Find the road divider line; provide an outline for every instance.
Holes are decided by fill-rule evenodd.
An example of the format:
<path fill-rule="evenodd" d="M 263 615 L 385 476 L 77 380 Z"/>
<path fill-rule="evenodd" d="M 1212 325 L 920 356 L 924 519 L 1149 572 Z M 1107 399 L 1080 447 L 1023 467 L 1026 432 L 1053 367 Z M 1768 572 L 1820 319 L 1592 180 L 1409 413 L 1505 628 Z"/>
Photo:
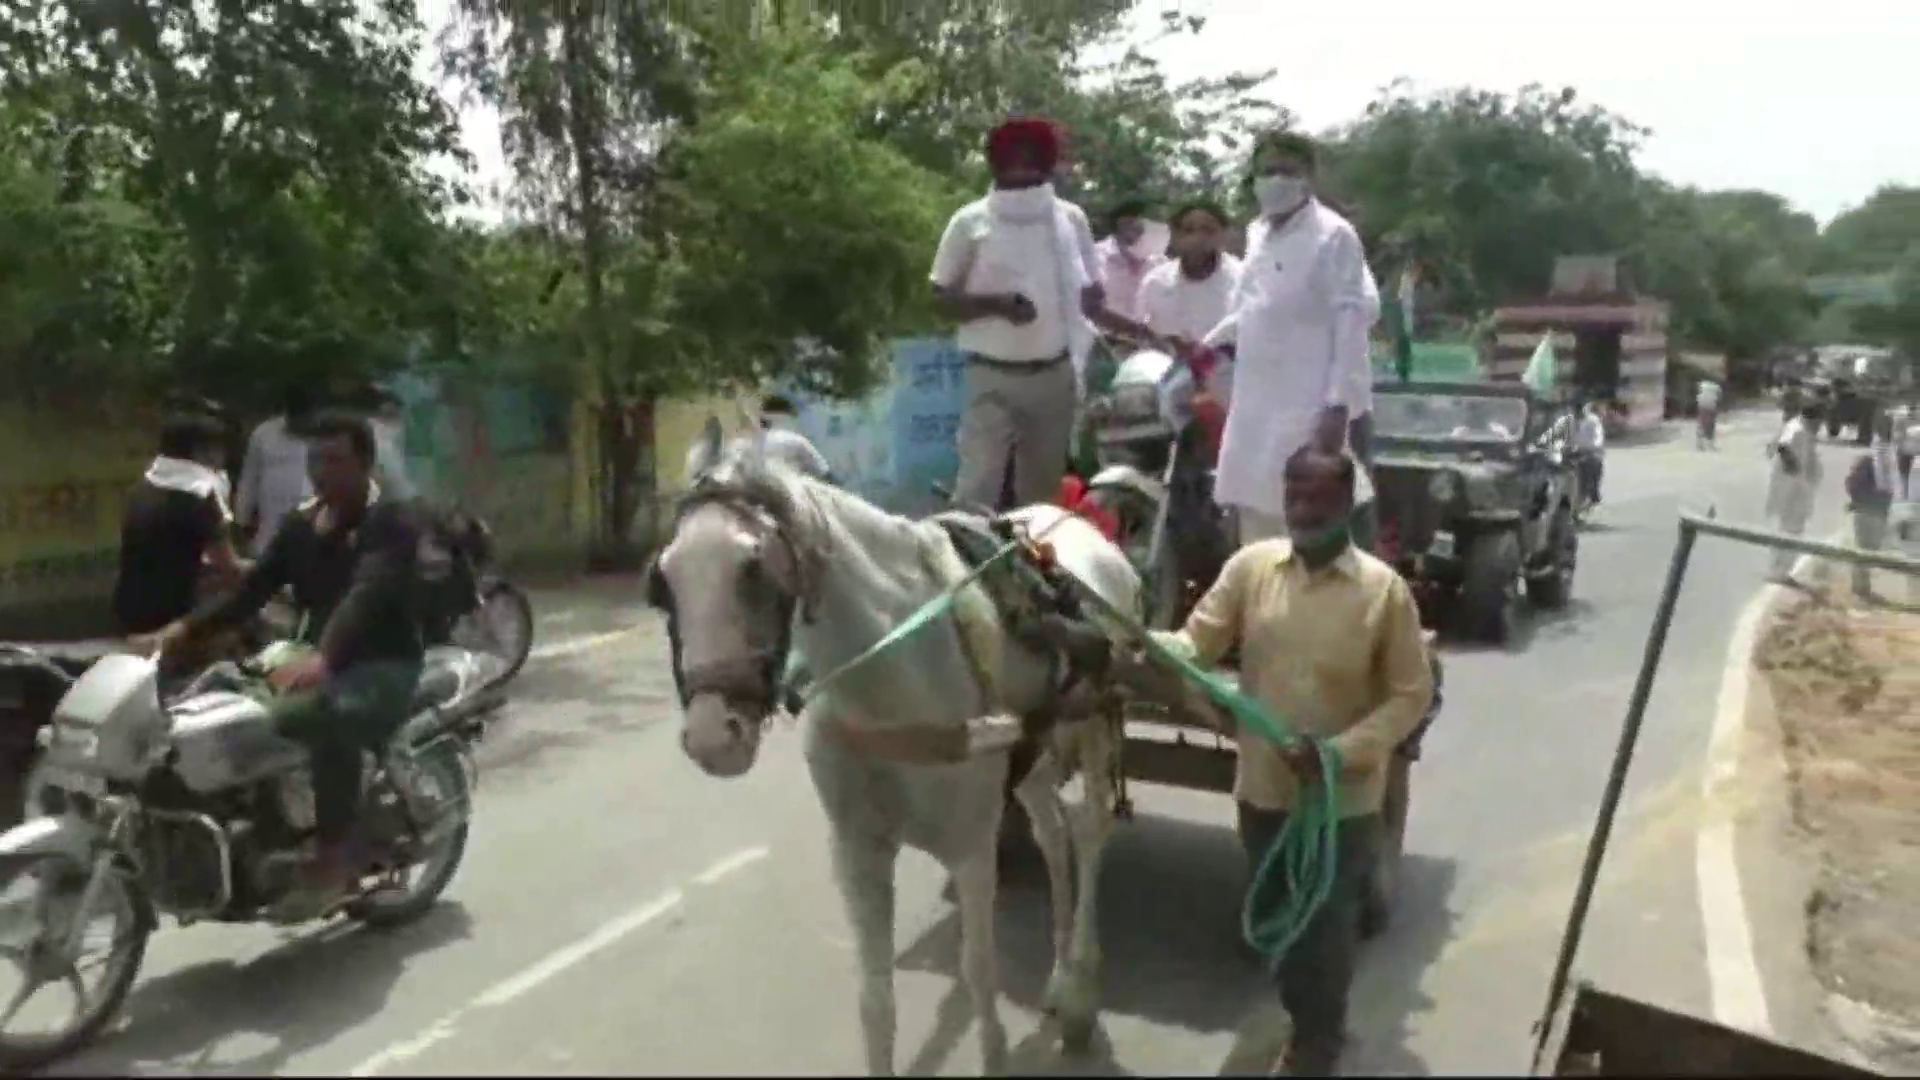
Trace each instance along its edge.
<path fill-rule="evenodd" d="M 587 959 L 681 908 L 687 897 L 681 888 L 673 888 L 605 923 L 591 933 L 552 952 L 517 973 L 478 994 L 466 1004 L 440 1018 L 409 1039 L 391 1045 L 357 1064 L 347 1075 L 369 1078 L 412 1059 L 457 1035 L 461 1023 L 476 1011 L 507 1005 Z M 692 882 L 709 886 L 766 858 L 770 852 L 766 846 L 747 848 L 724 857 L 693 876 Z"/>
<path fill-rule="evenodd" d="M 761 846 L 743 850 L 720 860 L 704 871 L 694 877 L 694 882 L 702 886 L 710 886 L 768 857 L 771 849 Z"/>
<path fill-rule="evenodd" d="M 591 651 L 627 637 L 638 629 L 630 627 L 587 636 L 569 639 L 534 648 L 529 654 L 529 660 L 545 660 L 556 659 Z"/>

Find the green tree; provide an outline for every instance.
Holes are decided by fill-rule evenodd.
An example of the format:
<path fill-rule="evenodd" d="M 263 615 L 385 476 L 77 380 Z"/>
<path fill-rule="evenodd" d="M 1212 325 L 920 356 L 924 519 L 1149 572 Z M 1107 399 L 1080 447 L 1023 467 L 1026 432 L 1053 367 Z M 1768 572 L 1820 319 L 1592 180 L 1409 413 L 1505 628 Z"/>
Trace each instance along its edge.
<path fill-rule="evenodd" d="M 1640 222 L 1639 178 L 1631 157 L 1643 132 L 1625 119 L 1579 100 L 1571 89 L 1551 91 L 1532 85 L 1514 96 L 1463 88 L 1424 96 L 1399 85 L 1389 88 L 1357 121 L 1331 133 L 1326 182 L 1336 197 L 1358 205 L 1369 241 L 1394 257 L 1418 259 L 1429 268 L 1445 310 L 1467 317 L 1504 302 L 1544 293 L 1556 256 L 1626 250 L 1637 239 Z"/>
<path fill-rule="evenodd" d="M 946 215 L 962 196 L 948 180 L 921 167 L 871 133 L 866 118 L 887 111 L 903 88 L 899 79 L 867 77 L 865 57 L 829 53 L 818 33 L 802 28 L 736 44 L 715 71 L 697 123 L 675 142 L 667 157 L 661 211 L 674 263 L 673 315 L 697 341 L 647 341 L 677 362 L 651 371 L 647 389 L 655 394 L 685 389 L 690 371 L 716 382 L 749 384 L 790 377 L 832 396 L 862 394 L 880 377 L 885 339 L 928 318 L 926 270 Z"/>
<path fill-rule="evenodd" d="M 580 328 L 577 353 L 552 358 L 578 372 L 578 384 L 595 412 L 595 458 L 600 480 L 594 527 L 602 559 L 631 557 L 630 530 L 637 512 L 652 501 L 654 473 L 648 455 L 653 442 L 655 397 L 642 391 L 643 367 L 622 361 L 637 354 L 615 344 L 659 327 L 659 270 L 637 255 L 648 244 L 643 213 L 653 196 L 656 151 L 691 117 L 697 91 L 699 41 L 649 6 L 566 0 L 506 3 L 495 0 L 459 0 L 463 20 L 444 41 L 446 66 L 500 110 L 518 210 L 545 226 L 548 237 L 567 248 L 578 291 Z M 617 305 L 609 293 L 615 276 L 628 292 Z M 562 311 L 571 288 L 557 294 Z"/>
<path fill-rule="evenodd" d="M 1815 263 L 1816 272 L 1836 274 L 1878 274 L 1903 268 L 1911 252 L 1920 247 L 1920 188 L 1888 184 L 1878 190 L 1861 205 L 1836 216 L 1823 230 Z"/>
<path fill-rule="evenodd" d="M 398 363 L 413 339 L 441 317 L 434 272 L 441 211 L 457 194 L 428 169 L 431 158 L 454 151 L 454 126 L 436 93 L 413 76 L 419 29 L 411 0 L 271 0 L 253 5 L 214 4 L 205 0 L 132 0 L 111 4 L 66 4 L 28 0 L 0 36 L 0 91 L 32 128 L 60 142 L 65 193 L 112 190 L 178 235 L 180 260 L 166 359 L 169 373 L 230 397 L 261 391 L 261 371 L 316 378 L 348 368 Z"/>

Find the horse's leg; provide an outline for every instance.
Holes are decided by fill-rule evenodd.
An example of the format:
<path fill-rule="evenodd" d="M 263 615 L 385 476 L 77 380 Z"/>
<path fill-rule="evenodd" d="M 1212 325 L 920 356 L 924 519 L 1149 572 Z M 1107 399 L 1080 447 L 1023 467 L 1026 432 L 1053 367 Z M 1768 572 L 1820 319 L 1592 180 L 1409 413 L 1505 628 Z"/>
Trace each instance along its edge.
<path fill-rule="evenodd" d="M 1048 1014 L 1055 1014 L 1068 993 L 1068 960 L 1074 913 L 1074 891 L 1071 837 L 1059 789 L 1063 782 L 1063 771 L 1057 750 L 1044 753 L 1014 793 L 1026 811 L 1036 844 L 1042 853 L 1048 875 L 1053 927 L 1053 965 L 1042 1006 Z"/>
<path fill-rule="evenodd" d="M 1097 1020 L 1102 958 L 1098 927 L 1097 894 L 1104 853 L 1114 825 L 1114 775 L 1119 763 L 1118 727 L 1103 716 L 1088 720 L 1080 732 L 1082 798 L 1068 811 L 1073 828 L 1073 848 L 1078 872 L 1069 959 L 1069 991 L 1060 1005 L 1060 1022 L 1063 1048 L 1070 1052 L 1082 1052 L 1090 1045 Z"/>
<path fill-rule="evenodd" d="M 981 1048 L 982 1076 L 1005 1076 L 1008 1070 L 1008 1041 L 997 1010 L 997 947 L 995 929 L 997 878 L 997 813 L 993 829 L 989 829 L 971 854 L 950 868 L 961 918 L 961 972 L 974 1008 Z"/>
<path fill-rule="evenodd" d="M 893 967 L 895 940 L 895 869 L 898 847 L 887 841 L 843 835 L 836 831 L 830 843 L 836 879 L 849 915 L 859 967 L 859 1008 L 869 1076 L 888 1077 L 895 1075 L 896 1012 Z"/>

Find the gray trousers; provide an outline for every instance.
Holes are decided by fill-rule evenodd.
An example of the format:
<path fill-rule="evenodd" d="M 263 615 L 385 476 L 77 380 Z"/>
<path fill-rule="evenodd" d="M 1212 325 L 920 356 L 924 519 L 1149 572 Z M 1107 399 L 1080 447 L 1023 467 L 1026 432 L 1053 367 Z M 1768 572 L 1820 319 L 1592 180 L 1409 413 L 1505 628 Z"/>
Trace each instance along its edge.
<path fill-rule="evenodd" d="M 954 491 L 956 500 L 964 504 L 999 507 L 1003 481 L 1011 464 L 1013 506 L 1023 506 L 1053 499 L 1066 470 L 1071 446 L 1077 401 L 1077 385 L 1072 365 L 1064 354 L 1055 360 L 1025 364 L 1012 364 L 969 355 L 965 367 L 966 393 L 957 433 L 959 466 Z"/>
<path fill-rule="evenodd" d="M 1338 1060 L 1345 1045 L 1349 997 L 1359 958 L 1361 914 L 1381 841 L 1382 818 L 1376 814 L 1341 820 L 1337 844 L 1336 880 L 1325 902 L 1280 962 L 1275 974 L 1280 999 L 1291 1020 L 1290 1049 L 1295 1075 L 1337 1075 Z M 1251 870 L 1258 868 L 1286 820 L 1286 813 L 1259 809 L 1243 802 L 1237 804 L 1239 833 Z"/>
<path fill-rule="evenodd" d="M 1885 544 L 1887 539 L 1890 507 L 1878 507 L 1864 508 L 1857 507 L 1851 515 L 1855 547 L 1863 551 L 1879 551 Z M 1873 570 L 1863 565 L 1855 564 L 1852 569 L 1852 580 L 1854 591 L 1862 594 L 1871 592 Z"/>

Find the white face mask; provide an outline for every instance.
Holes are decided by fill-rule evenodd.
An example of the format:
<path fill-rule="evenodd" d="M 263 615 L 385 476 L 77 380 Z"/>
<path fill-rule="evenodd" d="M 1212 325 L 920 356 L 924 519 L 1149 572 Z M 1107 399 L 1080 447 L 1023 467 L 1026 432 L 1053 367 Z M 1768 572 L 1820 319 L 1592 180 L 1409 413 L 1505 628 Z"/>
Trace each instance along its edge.
<path fill-rule="evenodd" d="M 1291 213 L 1304 204 L 1310 192 L 1309 182 L 1305 178 L 1282 175 L 1270 175 L 1255 178 L 1253 185 L 1254 194 L 1263 214 L 1273 216 Z"/>
<path fill-rule="evenodd" d="M 994 189 L 989 192 L 987 199 L 989 210 L 996 215 L 1014 219 L 1031 219 L 1040 217 L 1051 211 L 1055 197 L 1051 184 L 1041 184 L 1029 188 L 1011 189 Z"/>

